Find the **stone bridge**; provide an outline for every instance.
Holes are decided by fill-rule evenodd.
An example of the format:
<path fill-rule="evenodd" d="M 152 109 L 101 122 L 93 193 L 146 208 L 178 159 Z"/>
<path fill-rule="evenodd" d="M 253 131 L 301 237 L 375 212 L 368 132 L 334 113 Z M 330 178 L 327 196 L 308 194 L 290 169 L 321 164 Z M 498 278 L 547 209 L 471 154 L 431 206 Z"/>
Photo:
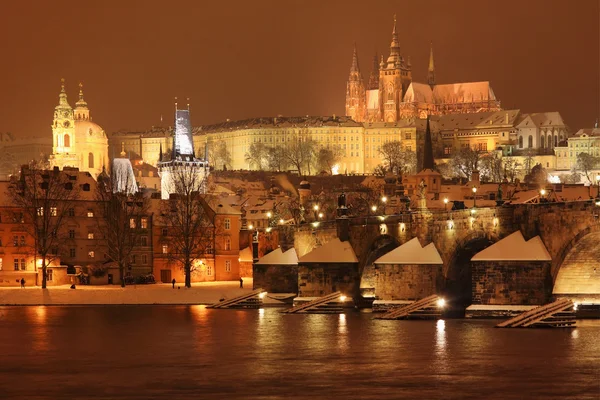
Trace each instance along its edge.
<path fill-rule="evenodd" d="M 480 208 L 455 211 L 435 210 L 414 211 L 396 215 L 340 219 L 336 221 L 302 228 L 294 233 L 294 245 L 300 257 L 310 251 L 314 246 L 325 243 L 335 237 L 345 240 L 349 240 L 359 260 L 359 273 L 385 253 L 417 236 L 423 246 L 433 241 L 443 260 L 444 290 L 460 298 L 466 303 L 470 302 L 471 284 L 471 257 L 492 244 L 518 230 L 528 239 L 539 235 L 553 259 L 544 279 L 548 280 L 552 289 L 559 285 L 576 292 L 586 279 L 586 274 L 570 274 L 567 282 L 556 282 L 560 270 L 568 266 L 575 270 L 583 265 L 587 269 L 597 268 L 600 257 L 600 207 L 591 200 L 570 202 L 557 202 L 533 204 L 505 205 L 493 208 Z M 592 270 L 600 275 L 600 267 Z M 549 290 L 546 297 L 550 297 L 553 290 Z"/>

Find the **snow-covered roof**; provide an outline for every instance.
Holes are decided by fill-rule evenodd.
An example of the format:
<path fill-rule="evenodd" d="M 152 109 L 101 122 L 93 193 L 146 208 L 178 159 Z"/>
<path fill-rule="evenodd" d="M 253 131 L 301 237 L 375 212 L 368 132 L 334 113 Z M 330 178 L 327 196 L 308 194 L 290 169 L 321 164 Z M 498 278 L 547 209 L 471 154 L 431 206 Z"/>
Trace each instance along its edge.
<path fill-rule="evenodd" d="M 404 102 L 418 102 L 433 103 L 433 93 L 430 86 L 427 84 L 412 82 L 407 89 L 404 98 Z"/>
<path fill-rule="evenodd" d="M 283 252 L 281 248 L 277 248 L 277 249 L 267 254 L 261 258 L 259 260 L 256 264 L 265 265 L 298 265 L 298 259 L 296 251 L 293 247 L 285 252 Z"/>
<path fill-rule="evenodd" d="M 526 241 L 520 231 L 517 231 L 489 247 L 476 254 L 470 261 L 551 261 L 551 257 L 540 237 L 538 236 Z"/>
<path fill-rule="evenodd" d="M 246 248 L 240 250 L 239 253 L 239 261 L 242 262 L 251 262 L 253 261 L 253 257 L 252 250 L 250 247 L 244 247 Z"/>
<path fill-rule="evenodd" d="M 479 101 L 496 100 L 495 95 L 488 81 L 482 81 L 480 82 L 469 82 L 449 84 L 442 84 L 434 86 L 433 93 L 433 98 L 435 103 L 466 102 Z"/>
<path fill-rule="evenodd" d="M 416 237 L 389 252 L 376 260 L 373 264 L 426 264 L 441 265 L 443 262 L 438 251 L 432 242 L 423 248 Z"/>
<path fill-rule="evenodd" d="M 334 239 L 306 254 L 297 261 L 300 263 L 357 263 L 358 260 L 353 249 L 348 241 L 341 242 L 338 237 Z"/>

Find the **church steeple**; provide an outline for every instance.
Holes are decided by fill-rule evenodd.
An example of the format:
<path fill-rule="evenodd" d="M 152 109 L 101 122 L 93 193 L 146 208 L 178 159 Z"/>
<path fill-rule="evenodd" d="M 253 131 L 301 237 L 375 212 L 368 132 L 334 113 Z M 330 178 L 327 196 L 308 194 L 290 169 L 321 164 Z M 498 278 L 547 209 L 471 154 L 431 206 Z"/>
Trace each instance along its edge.
<path fill-rule="evenodd" d="M 390 54 L 387 61 L 389 68 L 399 67 L 401 62 L 400 49 L 398 36 L 397 31 L 397 24 L 396 15 L 394 15 L 394 23 L 392 35 L 392 40 L 390 46 Z"/>
<path fill-rule="evenodd" d="M 373 62 L 367 89 L 371 90 L 378 89 L 379 87 L 379 66 L 377 58 L 378 58 L 376 53 L 373 58 Z"/>
<path fill-rule="evenodd" d="M 366 95 L 363 78 L 360 70 L 357 52 L 356 43 L 354 47 L 351 67 L 347 84 L 346 99 L 346 115 L 358 122 L 364 121 L 366 113 L 365 103 L 366 105 Z"/>
<path fill-rule="evenodd" d="M 76 103 L 75 114 L 75 120 L 90 120 L 89 110 L 87 102 L 84 100 L 83 89 L 83 85 L 80 81 L 79 86 L 79 99 Z"/>
<path fill-rule="evenodd" d="M 61 80 L 61 90 L 59 94 L 59 104 L 54 108 L 57 110 L 61 109 L 66 110 L 70 110 L 72 109 L 69 103 L 68 104 L 67 96 L 65 88 L 65 80 L 63 77 Z"/>
<path fill-rule="evenodd" d="M 432 90 L 434 85 L 435 87 L 435 71 L 433 53 L 432 42 L 430 45 L 430 54 L 428 70 L 428 84 L 431 86 Z"/>

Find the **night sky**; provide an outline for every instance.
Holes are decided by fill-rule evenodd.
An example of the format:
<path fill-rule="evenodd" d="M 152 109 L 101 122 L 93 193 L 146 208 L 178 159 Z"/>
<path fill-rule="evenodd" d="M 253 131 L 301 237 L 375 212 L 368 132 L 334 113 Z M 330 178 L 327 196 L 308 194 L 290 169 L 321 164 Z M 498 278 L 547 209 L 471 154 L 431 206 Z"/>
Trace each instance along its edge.
<path fill-rule="evenodd" d="M 172 124 L 174 96 L 191 98 L 193 125 L 250 117 L 280 115 L 344 115 L 346 81 L 351 63 L 352 47 L 356 41 L 362 73 L 367 81 L 374 52 L 388 56 L 394 12 L 397 16 L 402 55 L 411 56 L 414 80 L 425 82 L 430 40 L 434 44 L 437 83 L 489 80 L 504 108 L 519 108 L 524 112 L 559 111 L 573 131 L 592 126 L 600 113 L 599 0 L 433 1 L 165 1 L 45 1 L 3 0 L 0 15 L 1 64 L 0 69 L 0 132 L 12 132 L 18 136 L 51 136 L 50 126 L 62 78 L 66 78 L 69 101 L 74 107 L 78 81 L 82 81 L 93 119 L 109 132 L 124 128 L 146 129 L 159 124 L 162 114 L 166 124 Z"/>

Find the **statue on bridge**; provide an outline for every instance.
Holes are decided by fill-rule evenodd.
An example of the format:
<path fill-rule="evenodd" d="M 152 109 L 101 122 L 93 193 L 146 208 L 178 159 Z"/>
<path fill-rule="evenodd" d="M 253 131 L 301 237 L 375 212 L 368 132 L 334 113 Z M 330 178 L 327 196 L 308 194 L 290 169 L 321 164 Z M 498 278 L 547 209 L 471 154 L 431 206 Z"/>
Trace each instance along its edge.
<path fill-rule="evenodd" d="M 424 180 L 422 179 L 418 186 L 418 192 L 417 196 L 418 200 L 418 208 L 421 209 L 427 209 L 426 189 L 427 185 L 426 185 Z"/>

